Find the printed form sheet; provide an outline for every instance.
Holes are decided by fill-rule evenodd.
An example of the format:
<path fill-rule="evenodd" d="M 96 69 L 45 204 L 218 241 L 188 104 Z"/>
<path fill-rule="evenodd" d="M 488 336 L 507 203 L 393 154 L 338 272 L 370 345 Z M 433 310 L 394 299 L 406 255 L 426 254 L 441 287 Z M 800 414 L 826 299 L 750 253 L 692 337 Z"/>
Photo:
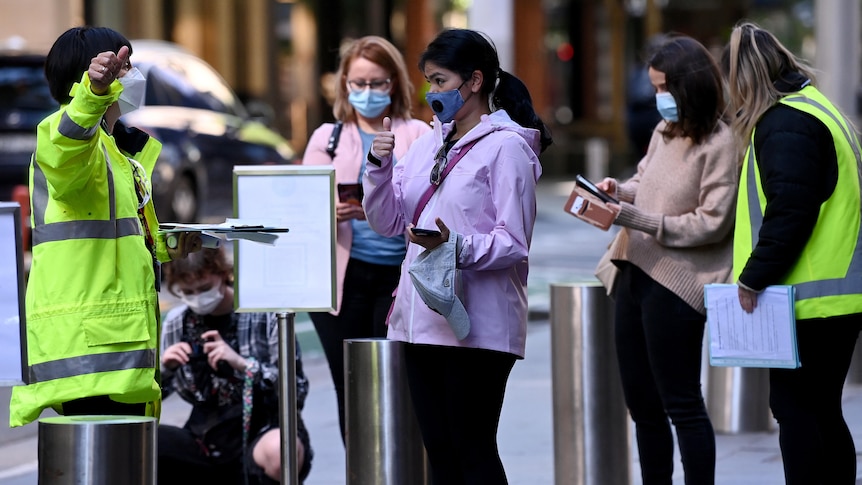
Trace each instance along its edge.
<path fill-rule="evenodd" d="M 795 368 L 799 366 L 796 337 L 794 307 L 795 295 L 793 286 L 772 286 L 765 289 L 758 297 L 757 306 L 753 313 L 745 313 L 739 302 L 737 285 L 723 284 L 705 285 L 710 364 L 716 366 Z"/>

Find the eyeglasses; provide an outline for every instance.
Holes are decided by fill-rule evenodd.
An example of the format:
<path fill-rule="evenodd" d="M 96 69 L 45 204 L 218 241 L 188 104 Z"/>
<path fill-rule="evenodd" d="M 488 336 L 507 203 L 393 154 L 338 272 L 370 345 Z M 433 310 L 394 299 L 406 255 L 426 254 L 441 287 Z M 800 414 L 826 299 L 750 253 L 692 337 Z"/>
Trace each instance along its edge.
<path fill-rule="evenodd" d="M 347 80 L 348 88 L 352 91 L 362 91 L 369 87 L 375 91 L 383 91 L 387 90 L 391 83 L 391 79 L 386 79 L 382 80 L 374 80 L 370 81 L 358 80 Z"/>
<path fill-rule="evenodd" d="M 430 173 L 430 183 L 434 185 L 439 186 L 441 182 L 441 177 L 443 169 L 444 169 L 448 159 L 447 154 L 447 143 L 444 143 L 440 148 L 434 158 L 435 163 Z"/>

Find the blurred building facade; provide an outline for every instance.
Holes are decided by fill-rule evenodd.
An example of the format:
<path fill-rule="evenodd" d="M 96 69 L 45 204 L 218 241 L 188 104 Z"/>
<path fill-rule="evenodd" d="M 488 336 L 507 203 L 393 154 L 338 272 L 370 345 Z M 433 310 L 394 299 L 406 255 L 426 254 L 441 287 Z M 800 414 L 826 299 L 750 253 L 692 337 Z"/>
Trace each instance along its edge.
<path fill-rule="evenodd" d="M 278 0 L 29 0 L 0 0 L 4 14 L 0 23 L 0 41 L 18 36 L 27 40 L 30 49 L 46 50 L 63 29 L 84 23 L 114 27 L 130 38 L 156 38 L 176 42 L 212 64 L 244 98 L 262 101 L 273 107 L 273 123 L 301 154 L 311 130 L 332 117 L 327 95 L 343 40 L 374 33 L 391 39 L 404 52 L 417 93 L 414 111 L 418 117 L 431 119 L 423 100 L 425 83 L 416 67 L 421 50 L 440 29 L 450 26 L 471 27 L 488 33 L 496 42 L 504 68 L 524 80 L 542 117 L 552 128 L 556 142 L 542 160 L 549 175 L 566 175 L 581 171 L 587 140 L 605 140 L 612 160 L 610 170 L 615 173 L 631 168 L 640 154 L 631 137 L 632 74 L 642 62 L 643 51 L 657 34 L 673 31 L 691 35 L 719 54 L 734 23 L 748 17 L 774 32 L 801 56 L 810 59 L 824 73 L 819 83 L 848 114 L 857 115 L 856 96 L 860 75 L 859 0 Z"/>

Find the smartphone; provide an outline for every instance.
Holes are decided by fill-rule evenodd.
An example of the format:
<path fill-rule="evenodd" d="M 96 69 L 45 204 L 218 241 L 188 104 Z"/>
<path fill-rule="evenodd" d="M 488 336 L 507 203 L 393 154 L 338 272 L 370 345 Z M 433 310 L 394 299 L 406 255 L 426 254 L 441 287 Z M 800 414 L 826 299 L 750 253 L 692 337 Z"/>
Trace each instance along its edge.
<path fill-rule="evenodd" d="M 576 177 L 576 184 L 601 200 L 606 203 L 610 203 L 619 204 L 619 201 L 602 190 L 589 180 L 579 174 Z"/>
<path fill-rule="evenodd" d="M 356 205 L 362 205 L 363 189 L 361 183 L 339 183 L 337 186 L 339 201 Z"/>
<path fill-rule="evenodd" d="M 443 234 L 438 230 L 418 228 L 413 227 L 415 228 L 411 228 L 412 233 L 417 236 L 427 236 L 438 237 Z"/>

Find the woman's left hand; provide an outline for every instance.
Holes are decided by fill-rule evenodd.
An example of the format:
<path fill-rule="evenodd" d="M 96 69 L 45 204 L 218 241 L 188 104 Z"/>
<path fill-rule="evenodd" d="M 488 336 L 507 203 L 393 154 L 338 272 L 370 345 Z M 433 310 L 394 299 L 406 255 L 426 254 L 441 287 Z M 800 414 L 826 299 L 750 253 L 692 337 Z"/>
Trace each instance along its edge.
<path fill-rule="evenodd" d="M 210 367 L 216 370 L 220 360 L 224 360 L 234 369 L 239 370 L 243 370 L 246 364 L 245 359 L 235 352 L 222 338 L 218 330 L 209 330 L 201 334 L 201 338 L 205 340 L 203 347 L 204 352 L 207 356 L 207 360 Z"/>
<path fill-rule="evenodd" d="M 407 235 L 410 241 L 423 247 L 427 250 L 431 250 L 448 241 L 450 235 L 450 231 L 440 218 L 436 218 L 435 222 L 441 232 L 441 236 L 416 236 L 410 229 L 414 228 L 413 224 L 408 225 Z"/>

